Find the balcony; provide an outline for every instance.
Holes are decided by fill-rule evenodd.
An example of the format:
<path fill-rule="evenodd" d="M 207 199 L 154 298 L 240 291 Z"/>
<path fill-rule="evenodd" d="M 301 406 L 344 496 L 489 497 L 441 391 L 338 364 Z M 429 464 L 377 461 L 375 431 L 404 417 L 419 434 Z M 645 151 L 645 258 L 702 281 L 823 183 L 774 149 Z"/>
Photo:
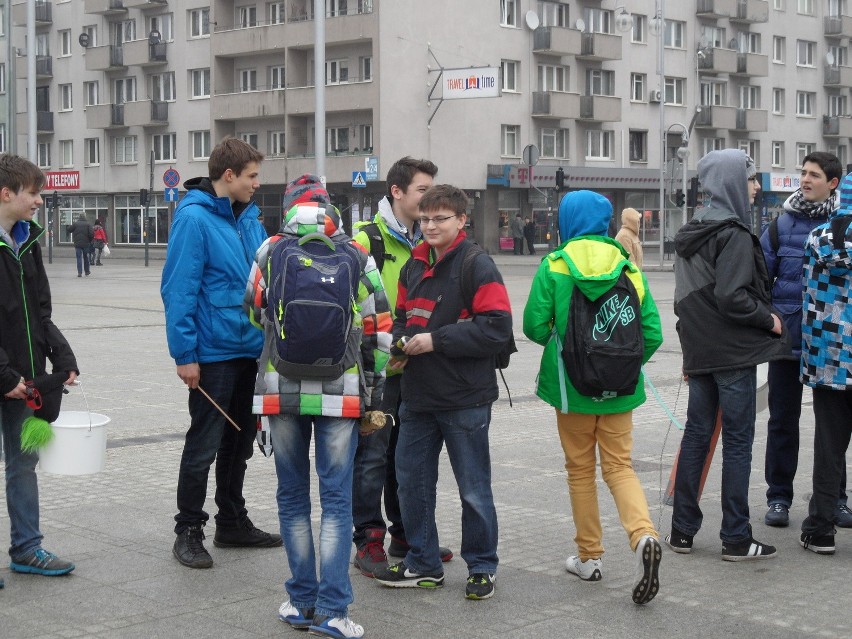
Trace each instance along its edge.
<path fill-rule="evenodd" d="M 325 170 L 327 183 L 344 183 L 351 184 L 353 171 L 363 171 L 365 153 L 351 153 L 337 155 L 327 155 L 325 159 Z M 316 160 L 313 154 L 288 154 L 286 161 L 287 174 L 291 179 L 297 176 L 316 171 Z M 264 171 L 269 170 L 264 159 Z"/>
<path fill-rule="evenodd" d="M 696 12 L 697 17 L 704 18 L 719 18 L 730 17 L 736 15 L 737 9 L 737 0 L 698 0 Z"/>
<path fill-rule="evenodd" d="M 53 78 L 52 61 L 52 56 L 36 56 L 36 80 L 48 80 Z M 18 77 L 25 80 L 28 76 L 28 66 L 26 57 L 19 57 L 17 63 Z"/>
<path fill-rule="evenodd" d="M 533 98 L 532 117 L 568 119 L 569 118 L 576 119 L 580 113 L 580 95 L 576 93 L 553 92 L 549 91 L 543 92 L 533 92 Z"/>
<path fill-rule="evenodd" d="M 333 85 L 327 85 L 325 91 L 326 109 L 327 113 L 342 112 L 362 110 L 371 110 L 378 107 L 378 83 L 368 82 L 356 82 L 347 84 Z M 309 114 L 315 112 L 315 99 L 313 87 L 287 88 L 287 115 Z"/>
<path fill-rule="evenodd" d="M 582 48 L 582 32 L 575 29 L 560 27 L 540 27 L 534 30 L 533 41 L 533 49 L 534 53 L 554 55 L 580 55 Z"/>
<path fill-rule="evenodd" d="M 704 52 L 704 57 L 698 56 L 698 65 L 700 70 L 705 73 L 710 73 L 729 74 L 736 73 L 738 68 L 738 53 L 734 50 L 719 48 L 713 48 L 708 51 Z"/>
<path fill-rule="evenodd" d="M 143 11 L 162 8 L 168 5 L 167 0 L 123 0 L 122 3 L 125 9 L 131 9 L 137 8 Z"/>
<path fill-rule="evenodd" d="M 122 70 L 126 67 L 123 61 L 123 46 L 109 45 L 107 46 L 93 47 L 86 50 L 85 60 L 86 70 L 91 71 L 117 71 Z"/>
<path fill-rule="evenodd" d="M 592 95 L 594 96 L 582 96 L 580 99 L 580 114 L 578 119 L 596 122 L 615 122 L 621 120 L 621 99 L 617 97 Z"/>
<path fill-rule="evenodd" d="M 622 59 L 622 37 L 618 35 L 599 33 L 581 33 L 581 53 L 576 57 L 588 61 L 597 61 L 618 60 Z"/>
<path fill-rule="evenodd" d="M 741 109 L 736 109 L 736 117 L 734 126 L 734 130 L 751 132 L 756 133 L 768 131 L 768 111 L 756 109 Z"/>
<path fill-rule="evenodd" d="M 37 29 L 41 27 L 47 27 L 53 24 L 52 13 L 52 6 L 50 2 L 38 1 L 35 4 L 35 25 Z M 27 22 L 27 2 L 20 2 L 12 5 L 12 22 L 14 26 L 26 26 Z"/>
<path fill-rule="evenodd" d="M 695 127 L 705 129 L 736 129 L 737 108 L 728 106 L 715 105 L 713 106 L 701 106 L 701 110 L 697 115 Z"/>
<path fill-rule="evenodd" d="M 824 69 L 824 86 L 834 86 L 847 87 L 852 86 L 852 67 L 840 66 L 826 66 Z"/>
<path fill-rule="evenodd" d="M 84 0 L 84 13 L 106 16 L 112 16 L 123 15 L 127 13 L 127 9 L 124 5 L 122 0 Z"/>
<path fill-rule="evenodd" d="M 131 126 L 163 126 L 168 124 L 168 103 L 147 100 L 117 104 L 90 105 L 86 109 L 86 120 L 87 128 L 94 129 L 113 129 Z"/>
<path fill-rule="evenodd" d="M 167 64 L 167 55 L 166 57 L 167 46 L 167 42 L 160 42 L 156 44 L 149 44 L 148 38 L 139 40 L 125 42 L 122 46 L 123 51 L 122 56 L 122 61 L 125 66 L 138 66 L 145 67 Z"/>
<path fill-rule="evenodd" d="M 823 126 L 822 128 L 824 137 L 852 137 L 852 118 L 836 116 L 823 116 Z"/>
<path fill-rule="evenodd" d="M 751 24 L 768 22 L 769 6 L 768 0 L 738 0 L 736 14 L 731 14 L 730 19 L 731 23 Z"/>
<path fill-rule="evenodd" d="M 748 53 L 737 53 L 737 66 L 736 75 L 755 77 L 767 77 L 769 66 L 767 55 Z"/>
<path fill-rule="evenodd" d="M 44 133 L 54 133 L 54 115 L 52 111 L 37 111 L 37 133 L 41 134 Z"/>
<path fill-rule="evenodd" d="M 852 36 L 852 17 L 845 15 L 829 16 L 824 18 L 824 34 L 826 38 L 838 39 L 844 37 L 848 37 Z"/>
<path fill-rule="evenodd" d="M 219 94 L 213 96 L 210 103 L 211 116 L 214 121 L 252 119 L 274 117 L 284 118 L 285 110 L 285 89 L 270 90 L 237 93 Z"/>

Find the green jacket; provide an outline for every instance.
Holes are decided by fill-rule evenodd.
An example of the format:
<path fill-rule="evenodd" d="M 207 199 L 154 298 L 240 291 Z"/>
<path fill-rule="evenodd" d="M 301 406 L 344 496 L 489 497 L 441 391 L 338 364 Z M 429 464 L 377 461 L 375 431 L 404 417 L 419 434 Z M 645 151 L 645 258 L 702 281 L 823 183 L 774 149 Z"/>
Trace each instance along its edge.
<path fill-rule="evenodd" d="M 644 275 L 627 258 L 627 254 L 619 244 L 607 237 L 587 235 L 575 238 L 563 244 L 543 259 L 534 278 L 523 316 L 523 332 L 528 338 L 544 347 L 535 391 L 539 397 L 562 412 L 573 412 L 587 414 L 610 414 L 630 411 L 645 402 L 644 378 L 642 373 L 634 395 L 605 399 L 580 395 L 569 381 L 561 355 L 568 319 L 569 308 L 574 286 L 580 286 L 585 295 L 593 299 L 612 287 L 626 264 L 629 271 L 628 276 L 636 289 L 641 303 L 641 317 L 644 339 L 643 363 L 649 359 L 663 342 L 659 314 Z"/>

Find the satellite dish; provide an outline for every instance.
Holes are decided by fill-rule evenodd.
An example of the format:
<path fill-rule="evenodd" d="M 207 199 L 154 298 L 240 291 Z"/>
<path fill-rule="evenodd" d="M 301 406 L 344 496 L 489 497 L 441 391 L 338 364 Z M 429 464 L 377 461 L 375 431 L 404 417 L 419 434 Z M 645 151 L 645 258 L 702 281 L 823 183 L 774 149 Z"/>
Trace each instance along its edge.
<path fill-rule="evenodd" d="M 540 23 L 539 17 L 535 11 L 529 10 L 525 15 L 525 21 L 527 26 L 530 30 L 534 30 L 539 27 Z"/>
<path fill-rule="evenodd" d="M 159 44 L 161 41 L 161 35 L 159 31 L 155 29 L 152 29 L 148 36 L 148 40 L 149 44 L 153 46 Z"/>
<path fill-rule="evenodd" d="M 90 34 L 84 32 L 79 35 L 78 41 L 80 45 L 84 48 L 88 48 L 90 45 Z"/>
<path fill-rule="evenodd" d="M 737 48 L 737 42 L 736 38 L 732 38 L 728 43 L 728 48 L 734 50 L 738 49 Z"/>
<path fill-rule="evenodd" d="M 575 23 L 575 26 L 578 31 L 584 32 L 586 27 L 585 22 L 581 19 L 577 19 Z"/>
<path fill-rule="evenodd" d="M 538 161 L 540 156 L 540 152 L 537 146 L 533 144 L 529 144 L 524 148 L 522 153 L 523 163 L 527 165 L 532 166 L 536 165 Z"/>
<path fill-rule="evenodd" d="M 826 61 L 829 66 L 834 66 L 835 64 L 835 58 L 834 53 L 830 51 L 826 54 L 825 59 Z"/>

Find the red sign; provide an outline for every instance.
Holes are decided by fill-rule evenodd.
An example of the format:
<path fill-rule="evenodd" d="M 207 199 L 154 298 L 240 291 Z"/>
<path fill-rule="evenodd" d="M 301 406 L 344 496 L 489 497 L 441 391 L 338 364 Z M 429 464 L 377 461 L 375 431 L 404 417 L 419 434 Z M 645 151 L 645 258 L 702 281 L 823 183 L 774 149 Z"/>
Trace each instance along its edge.
<path fill-rule="evenodd" d="M 57 171 L 45 172 L 46 182 L 44 190 L 76 190 L 80 189 L 80 175 L 79 171 L 67 170 L 69 171 Z"/>

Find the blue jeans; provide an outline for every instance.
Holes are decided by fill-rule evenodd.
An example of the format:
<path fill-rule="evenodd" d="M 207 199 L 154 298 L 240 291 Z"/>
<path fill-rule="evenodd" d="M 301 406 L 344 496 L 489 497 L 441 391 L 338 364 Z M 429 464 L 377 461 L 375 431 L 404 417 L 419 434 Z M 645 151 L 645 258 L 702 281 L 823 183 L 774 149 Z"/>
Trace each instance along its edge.
<path fill-rule="evenodd" d="M 0 430 L 2 430 L 2 449 L 5 453 L 6 498 L 11 527 L 11 545 L 8 551 L 11 557 L 18 558 L 39 547 L 43 538 L 39 528 L 39 501 L 37 479 L 35 468 L 38 461 L 38 452 L 24 453 L 20 445 L 23 420 L 33 413 L 22 400 L 0 400 Z"/>
<path fill-rule="evenodd" d="M 88 247 L 75 247 L 78 276 L 82 274 L 84 269 L 87 276 L 90 272 L 89 249 Z"/>
<path fill-rule="evenodd" d="M 700 529 L 703 517 L 698 501 L 699 484 L 715 425 L 717 410 L 722 411 L 722 430 L 723 454 L 721 499 L 723 515 L 720 536 L 724 542 L 740 542 L 751 537 L 748 496 L 756 413 L 756 366 L 742 369 L 689 377 L 689 398 L 686 423 L 681 445 L 675 484 L 672 526 L 691 537 Z"/>
<path fill-rule="evenodd" d="M 315 608 L 315 614 L 333 617 L 346 617 L 353 597 L 349 573 L 349 563 L 352 523 L 352 485 L 353 463 L 358 434 L 355 419 L 319 416 L 270 415 L 270 429 L 278 480 L 277 499 L 281 532 L 291 575 L 284 585 L 292 605 L 300 609 Z M 320 502 L 322 509 L 319 539 L 319 582 L 317 578 L 317 559 L 312 532 L 309 453 L 312 429 L 315 434 L 315 465 L 319 480 Z"/>
<path fill-rule="evenodd" d="M 178 513 L 175 517 L 175 533 L 181 534 L 188 526 L 207 523 L 209 516 L 203 509 L 206 497 L 209 471 L 215 459 L 216 484 L 215 500 L 218 510 L 215 518 L 217 527 L 238 528 L 247 518 L 243 488 L 247 460 L 252 456 L 256 432 L 256 418 L 251 412 L 257 365 L 255 359 L 242 358 L 218 362 L 201 364 L 200 386 L 217 402 L 242 429 L 238 433 L 199 390 L 189 391 L 189 409 L 191 424 L 186 436 L 180 467 L 177 490 Z"/>
<path fill-rule="evenodd" d="M 434 575 L 443 573 L 435 517 L 439 456 L 445 441 L 462 504 L 462 534 L 461 555 L 467 564 L 469 573 L 496 573 L 497 564 L 498 526 L 491 485 L 491 467 L 488 435 L 491 415 L 491 404 L 464 409 L 429 412 L 410 411 L 404 398 L 400 408 L 401 423 L 396 453 L 396 465 L 401 510 L 408 542 L 411 547 L 405 558 L 405 565 L 415 572 Z"/>

